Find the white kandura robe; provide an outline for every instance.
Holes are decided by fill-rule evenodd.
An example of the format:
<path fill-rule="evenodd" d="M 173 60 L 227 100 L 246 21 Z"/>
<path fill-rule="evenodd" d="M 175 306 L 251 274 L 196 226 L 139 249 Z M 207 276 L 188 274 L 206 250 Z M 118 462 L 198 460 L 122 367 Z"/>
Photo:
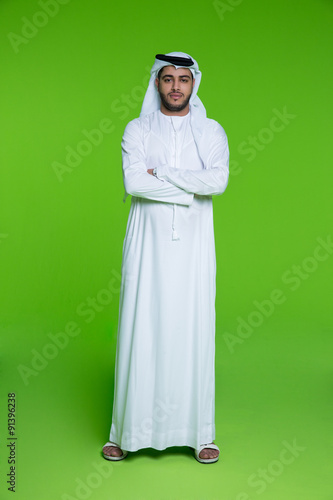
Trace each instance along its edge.
<path fill-rule="evenodd" d="M 202 162 L 192 135 L 189 114 L 183 117 L 164 115 L 160 110 L 132 121 L 126 127 L 122 143 L 125 192 L 132 195 L 132 200 L 123 248 L 122 276 L 115 372 L 114 401 L 110 439 L 125 450 L 132 451 L 148 447 L 161 450 L 171 446 L 189 446 L 194 448 L 213 441 L 215 437 L 215 283 L 216 269 L 212 201 L 212 194 L 221 194 L 227 186 L 229 153 L 226 135 L 222 127 L 215 121 L 206 118 L 201 147 Z M 147 169 L 156 167 L 158 179 L 148 174 Z"/>

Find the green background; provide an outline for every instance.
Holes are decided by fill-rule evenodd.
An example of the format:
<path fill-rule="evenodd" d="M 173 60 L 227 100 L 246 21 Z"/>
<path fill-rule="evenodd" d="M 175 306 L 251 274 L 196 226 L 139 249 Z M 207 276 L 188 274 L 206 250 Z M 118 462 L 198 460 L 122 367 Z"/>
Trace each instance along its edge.
<path fill-rule="evenodd" d="M 1 174 L 0 199 L 1 315 L 0 498 L 12 498 L 5 483 L 8 470 L 7 392 L 16 392 L 16 497 L 21 500 L 90 499 L 233 500 L 332 499 L 332 404 L 330 399 L 332 364 L 332 333 L 330 284 L 332 280 L 332 248 L 316 250 L 320 241 L 329 241 L 332 234 L 332 144 L 329 120 L 332 115 L 332 33 L 333 3 L 328 0 L 232 0 L 216 3 L 185 0 L 179 3 L 70 0 L 48 4 L 49 14 L 35 0 L 0 1 L 1 50 Z M 220 460 L 212 466 L 199 465 L 188 447 L 175 447 L 162 451 L 147 449 L 132 453 L 120 463 L 105 462 L 100 450 L 108 438 L 111 419 L 122 244 L 130 202 L 122 203 L 123 192 L 120 142 L 126 123 L 139 115 L 148 74 L 156 53 L 184 50 L 197 60 L 203 75 L 199 93 L 209 116 L 225 127 L 230 147 L 230 181 L 225 194 L 214 199 L 217 262 L 216 399 L 216 442 L 221 450 Z M 84 133 L 100 127 L 105 126 L 95 145 L 87 142 Z M 82 151 L 70 169 L 65 158 L 70 148 Z M 60 177 L 55 173 L 55 161 L 68 168 Z M 273 120 L 277 113 L 287 113 L 284 122 Z M 53 338 L 58 334 L 64 345 L 57 347 Z M 294 456 L 285 450 L 296 441 Z M 95 310 L 87 302 L 95 300 Z"/>

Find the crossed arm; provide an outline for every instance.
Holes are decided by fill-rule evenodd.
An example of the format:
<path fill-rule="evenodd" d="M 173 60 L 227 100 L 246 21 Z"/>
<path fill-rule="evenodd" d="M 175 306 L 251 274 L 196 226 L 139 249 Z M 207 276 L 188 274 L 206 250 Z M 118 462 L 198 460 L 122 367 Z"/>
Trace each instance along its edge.
<path fill-rule="evenodd" d="M 228 168 L 229 154 L 227 139 L 224 130 L 217 124 L 209 151 L 206 168 L 201 170 L 177 169 L 164 164 L 156 166 L 157 176 L 152 176 L 153 169 L 146 169 L 145 156 L 140 135 L 140 130 L 137 124 L 130 122 L 126 128 L 122 143 L 123 167 L 125 189 L 128 194 L 154 200 L 185 205 L 191 205 L 194 195 L 218 195 L 223 193 L 227 186 L 229 170 Z"/>

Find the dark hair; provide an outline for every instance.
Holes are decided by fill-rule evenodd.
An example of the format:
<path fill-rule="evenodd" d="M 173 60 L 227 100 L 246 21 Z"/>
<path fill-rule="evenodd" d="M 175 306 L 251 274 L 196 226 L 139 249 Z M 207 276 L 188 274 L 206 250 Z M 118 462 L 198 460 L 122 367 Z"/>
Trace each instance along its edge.
<path fill-rule="evenodd" d="M 163 70 L 165 66 L 163 66 L 159 71 L 157 75 L 157 79 L 158 77 L 159 81 Z M 190 71 L 192 79 L 193 81 L 193 76 L 192 71 Z M 186 69 L 188 69 L 187 67 Z"/>

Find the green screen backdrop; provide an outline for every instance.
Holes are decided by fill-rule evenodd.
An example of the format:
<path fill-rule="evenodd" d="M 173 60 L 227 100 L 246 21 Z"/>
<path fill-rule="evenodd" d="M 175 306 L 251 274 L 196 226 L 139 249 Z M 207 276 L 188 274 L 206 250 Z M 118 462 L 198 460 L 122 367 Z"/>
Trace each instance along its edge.
<path fill-rule="evenodd" d="M 23 500 L 109 500 L 116 498 L 139 500 L 332 500 L 332 404 L 331 400 L 332 334 L 331 291 L 333 256 L 332 179 L 332 142 L 329 121 L 332 115 L 332 36 L 333 4 L 331 0 L 232 0 L 203 2 L 186 0 L 177 4 L 129 0 L 125 2 L 74 0 L 2 0 L 0 4 L 1 54 L 1 146 L 0 225 L 1 290 L 0 498 Z M 192 55 L 198 62 L 203 75 L 199 93 L 210 117 L 218 121 L 227 133 L 230 150 L 230 178 L 226 193 L 213 199 L 217 259 L 216 336 L 216 443 L 221 448 L 220 461 L 210 466 L 199 464 L 188 447 L 138 450 L 119 463 L 105 462 L 100 451 L 108 438 L 111 421 L 122 246 L 131 199 L 124 204 L 120 141 L 127 122 L 138 116 L 155 54 L 181 50 Z"/>

